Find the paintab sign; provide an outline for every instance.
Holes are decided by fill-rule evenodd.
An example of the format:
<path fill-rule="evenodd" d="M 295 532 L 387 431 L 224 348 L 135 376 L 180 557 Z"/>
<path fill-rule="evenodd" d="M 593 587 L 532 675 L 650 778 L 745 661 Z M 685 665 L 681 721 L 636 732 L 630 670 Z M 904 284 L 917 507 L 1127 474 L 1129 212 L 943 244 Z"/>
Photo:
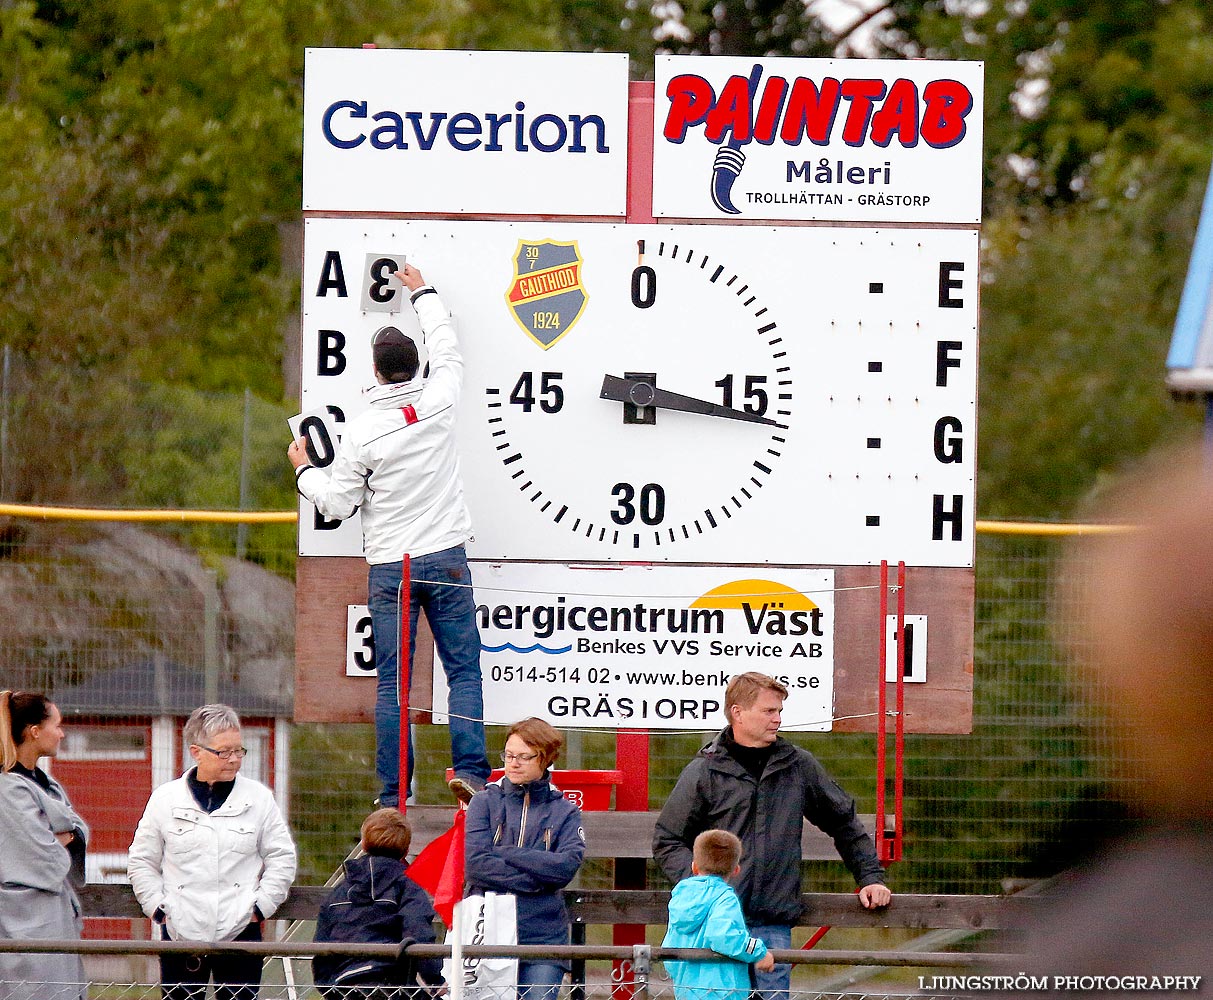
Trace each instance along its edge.
<path fill-rule="evenodd" d="M 627 56 L 614 54 L 420 51 L 377 49 L 309 49 L 306 54 L 303 209 L 309 211 L 530 214 L 623 216 L 626 210 Z"/>
<path fill-rule="evenodd" d="M 655 90 L 653 211 L 657 217 L 978 223 L 980 219 L 982 131 L 982 64 L 974 62 L 768 59 L 673 56 L 658 59 Z"/>
<path fill-rule="evenodd" d="M 723 726 L 724 691 L 732 675 L 756 669 L 778 677 L 790 690 L 783 717 L 788 728 L 827 731 L 832 727 L 834 659 L 834 571 L 760 567 L 617 566 L 605 571 L 547 563 L 471 563 L 482 651 L 481 660 L 487 721 L 494 723 L 535 714 L 558 726 L 704 730 Z M 434 709 L 439 716 L 446 708 L 445 675 L 437 662 L 434 671 Z"/>

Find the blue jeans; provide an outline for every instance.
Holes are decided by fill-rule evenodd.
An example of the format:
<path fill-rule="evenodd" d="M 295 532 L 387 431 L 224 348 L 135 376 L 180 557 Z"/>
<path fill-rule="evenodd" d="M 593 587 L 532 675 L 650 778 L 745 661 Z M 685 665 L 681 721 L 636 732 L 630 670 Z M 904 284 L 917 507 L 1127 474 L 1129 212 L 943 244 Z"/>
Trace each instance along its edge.
<path fill-rule="evenodd" d="M 790 985 L 791 964 L 777 964 L 770 972 L 763 972 L 754 970 L 755 990 L 759 1000 L 788 1000 Z M 750 935 L 761 939 L 769 949 L 789 949 L 791 945 L 791 927 L 783 925 L 752 925 L 747 928 Z"/>
<path fill-rule="evenodd" d="M 484 780 L 490 775 L 484 729 L 479 637 L 465 551 L 461 546 L 411 558 L 409 667 L 411 676 L 419 609 L 424 609 L 448 681 L 452 762 L 455 773 Z M 382 787 L 380 805 L 399 805 L 399 762 L 400 716 L 398 695 L 399 599 L 402 577 L 402 562 L 371 565 L 368 578 L 368 601 L 375 644 L 377 687 L 375 713 L 376 739 L 376 772 Z M 410 788 L 415 760 L 410 728 L 408 735 L 408 771 L 406 788 Z"/>
<path fill-rule="evenodd" d="M 559 989 L 565 974 L 564 968 L 559 963 L 544 961 L 520 961 L 518 969 L 518 981 L 519 985 L 518 1000 L 557 1000 Z"/>

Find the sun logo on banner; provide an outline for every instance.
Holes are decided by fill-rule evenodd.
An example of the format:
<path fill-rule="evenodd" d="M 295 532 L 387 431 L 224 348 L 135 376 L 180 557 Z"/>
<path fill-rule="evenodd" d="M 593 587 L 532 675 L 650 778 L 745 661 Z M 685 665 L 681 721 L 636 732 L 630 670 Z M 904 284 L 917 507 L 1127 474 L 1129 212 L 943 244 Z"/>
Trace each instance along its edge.
<path fill-rule="evenodd" d="M 817 604 L 802 593 L 775 581 L 755 579 L 736 580 L 716 587 L 699 597 L 691 604 L 691 608 L 712 608 L 741 610 L 746 607 L 757 607 L 765 604 L 788 611 L 811 611 L 818 608 Z"/>
<path fill-rule="evenodd" d="M 821 620 L 825 614 L 818 604 L 801 592 L 781 583 L 764 579 L 744 579 L 730 582 L 711 589 L 693 601 L 689 607 L 693 609 L 741 610 L 750 635 L 787 636 L 821 635 Z"/>
<path fill-rule="evenodd" d="M 544 239 L 537 241 L 520 240 L 513 260 L 514 275 L 505 298 L 512 315 L 529 337 L 546 351 L 566 335 L 582 314 L 588 301 L 588 296 L 581 279 L 583 263 L 576 241 L 563 242 Z"/>

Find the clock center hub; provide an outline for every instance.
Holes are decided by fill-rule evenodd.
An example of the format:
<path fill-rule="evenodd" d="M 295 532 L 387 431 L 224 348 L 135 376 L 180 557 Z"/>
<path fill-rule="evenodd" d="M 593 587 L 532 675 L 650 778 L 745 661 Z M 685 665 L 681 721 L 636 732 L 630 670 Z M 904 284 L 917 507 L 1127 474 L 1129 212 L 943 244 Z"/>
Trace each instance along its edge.
<path fill-rule="evenodd" d="M 629 389 L 628 395 L 631 402 L 637 406 L 648 406 L 653 403 L 655 396 L 655 387 L 650 383 L 641 381 L 633 383 Z"/>

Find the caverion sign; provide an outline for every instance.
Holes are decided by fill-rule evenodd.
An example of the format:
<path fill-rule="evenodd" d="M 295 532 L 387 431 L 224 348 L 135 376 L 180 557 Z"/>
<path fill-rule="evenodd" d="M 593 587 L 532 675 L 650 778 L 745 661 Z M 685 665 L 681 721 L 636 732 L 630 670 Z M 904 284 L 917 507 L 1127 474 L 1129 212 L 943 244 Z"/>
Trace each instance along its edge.
<path fill-rule="evenodd" d="M 719 211 L 719 172 L 677 162 L 693 145 L 740 151 L 748 157 L 729 198 L 762 174 L 764 157 L 790 155 L 761 142 L 779 84 L 760 85 L 750 111 L 761 119 L 744 142 L 735 114 L 726 130 L 694 95 L 710 93 L 718 107 L 738 69 L 728 60 L 682 58 L 660 67 L 656 96 L 634 84 L 630 105 L 614 92 L 619 80 L 586 63 L 591 84 L 567 90 L 568 71 L 546 82 L 526 53 L 493 54 L 497 75 L 484 93 L 445 100 L 434 82 L 481 53 L 425 53 L 426 97 L 447 118 L 460 108 L 498 109 L 515 61 L 528 109 L 562 106 L 565 120 L 593 121 L 609 152 L 628 163 L 629 199 L 576 207 L 576 193 L 593 184 L 593 153 L 551 150 L 543 169 L 556 162 L 563 177 L 545 208 L 542 186 L 463 213 L 437 190 L 430 209 L 455 218 L 421 217 L 388 196 L 378 211 L 350 199 L 348 188 L 361 185 L 355 160 L 344 175 L 325 131 L 340 132 L 334 115 L 409 91 L 417 52 L 371 52 L 375 69 L 348 76 L 312 70 L 338 58 L 343 66 L 358 54 L 310 52 L 305 149 L 328 143 L 323 181 L 308 184 L 303 275 L 303 413 L 322 460 L 363 405 L 373 331 L 388 321 L 421 337 L 398 283 L 390 276 L 406 259 L 432 280 L 454 312 L 465 362 L 459 422 L 460 462 L 477 536 L 470 544 L 489 722 L 507 722 L 532 713 L 566 726 L 712 729 L 720 723 L 724 687 L 732 673 L 759 669 L 787 679 L 785 726 L 818 730 L 871 730 L 880 674 L 880 560 L 907 563 L 907 651 L 914 668 L 906 698 L 908 732 L 967 732 L 971 725 L 978 238 L 974 201 L 959 192 L 979 189 L 980 110 L 964 110 L 961 89 L 980 105 L 980 67 L 964 64 L 776 60 L 749 66 L 758 81 L 787 81 L 785 96 L 806 107 L 807 79 L 820 100 L 838 99 L 837 135 L 807 139 L 817 157 L 865 166 L 864 186 L 954 192 L 926 222 L 910 208 L 811 222 L 746 200 L 743 214 Z M 300 503 L 297 718 L 370 721 L 372 648 L 358 519 L 333 524 Z M 846 128 L 871 80 L 895 84 L 902 132 L 889 111 L 857 144 Z M 413 133 L 379 133 L 403 188 L 432 152 Z M 466 128 L 443 139 L 444 156 L 462 141 L 472 172 L 492 169 L 492 133 Z M 441 712 L 445 704 L 441 669 L 427 692 L 429 649 L 422 635 L 412 703 Z M 671 171 L 706 201 L 694 206 L 664 195 Z M 933 95 L 919 105 L 911 144 L 909 92 Z M 536 128 L 548 146 L 562 133 L 553 120 Z M 921 141 L 951 123 L 951 146 Z M 667 137 L 669 115 L 680 115 L 681 130 Z"/>

